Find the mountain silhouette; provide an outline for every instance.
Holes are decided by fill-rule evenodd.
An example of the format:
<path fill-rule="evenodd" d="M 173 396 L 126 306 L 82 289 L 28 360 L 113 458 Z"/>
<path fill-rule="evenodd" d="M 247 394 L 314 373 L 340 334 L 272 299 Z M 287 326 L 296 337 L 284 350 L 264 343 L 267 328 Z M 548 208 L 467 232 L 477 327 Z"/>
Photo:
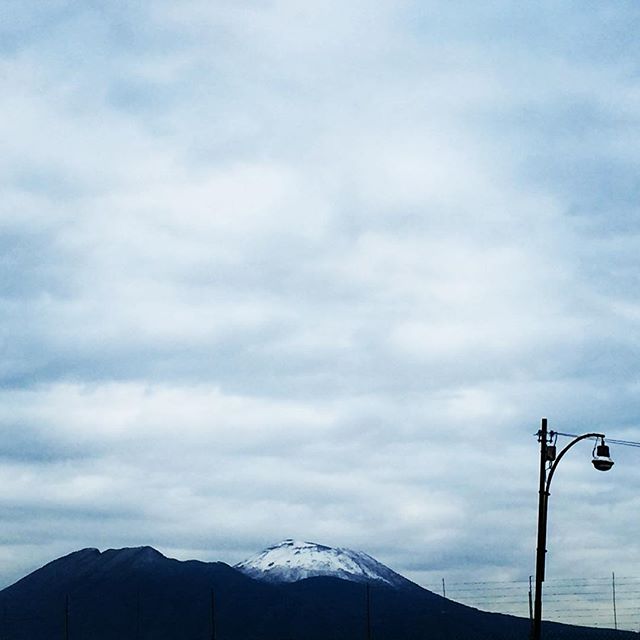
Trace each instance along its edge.
<path fill-rule="evenodd" d="M 409 582 L 394 586 L 376 582 L 362 582 L 329 576 L 308 577 L 294 582 L 273 582 L 254 579 L 222 562 L 180 561 L 168 558 L 149 546 L 114 550 L 83 549 L 53 561 L 0 592 L 0 639 L 5 640 L 401 640 L 526 640 L 530 621 L 512 616 L 483 612 L 451 601 Z M 613 631 L 546 623 L 544 639 L 602 640 L 613 637 Z M 615 638 L 637 638 L 633 633 L 616 632 Z"/>

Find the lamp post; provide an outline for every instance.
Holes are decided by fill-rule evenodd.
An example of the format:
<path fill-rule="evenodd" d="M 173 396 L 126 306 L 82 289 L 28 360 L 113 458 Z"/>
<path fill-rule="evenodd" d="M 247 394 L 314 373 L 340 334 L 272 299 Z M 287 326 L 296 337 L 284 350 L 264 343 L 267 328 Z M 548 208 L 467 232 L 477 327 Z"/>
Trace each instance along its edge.
<path fill-rule="evenodd" d="M 531 640 L 540 640 L 541 636 L 542 608 L 542 584 L 544 580 L 547 527 L 548 499 L 550 494 L 550 484 L 558 464 L 567 451 L 580 441 L 591 438 L 599 439 L 600 443 L 594 450 L 592 462 L 595 468 L 600 471 L 608 471 L 614 464 L 609 455 L 609 447 L 604 443 L 605 435 L 598 433 L 587 433 L 576 437 L 556 455 L 556 445 L 549 442 L 554 439 L 554 431 L 547 432 L 547 418 L 542 418 L 540 430 L 538 434 L 540 445 L 540 465 L 539 488 L 538 519 L 535 582 L 535 591 L 534 612 L 531 630 Z"/>

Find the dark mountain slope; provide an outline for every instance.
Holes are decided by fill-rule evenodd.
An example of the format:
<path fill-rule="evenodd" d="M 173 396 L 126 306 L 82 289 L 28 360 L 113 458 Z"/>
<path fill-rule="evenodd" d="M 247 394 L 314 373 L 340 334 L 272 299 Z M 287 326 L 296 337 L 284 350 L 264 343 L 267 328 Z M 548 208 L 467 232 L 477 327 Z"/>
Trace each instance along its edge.
<path fill-rule="evenodd" d="M 211 592 L 215 593 L 216 640 L 367 640 L 367 589 L 369 594 L 371 636 L 373 640 L 527 640 L 529 627 L 528 620 L 482 612 L 450 601 L 410 583 L 406 588 L 394 588 L 377 584 L 370 585 L 331 577 L 314 577 L 295 582 L 276 584 L 252 579 L 223 563 L 185 562 L 169 559 L 149 547 L 100 552 L 95 549 L 85 549 L 54 561 L 0 592 L 1 621 L 0 636 L 3 640 L 64 640 L 68 622 L 68 640 L 211 640 Z M 632 638 L 636 635 L 548 624 L 544 640 L 560 639 L 601 640 L 607 638 Z"/>

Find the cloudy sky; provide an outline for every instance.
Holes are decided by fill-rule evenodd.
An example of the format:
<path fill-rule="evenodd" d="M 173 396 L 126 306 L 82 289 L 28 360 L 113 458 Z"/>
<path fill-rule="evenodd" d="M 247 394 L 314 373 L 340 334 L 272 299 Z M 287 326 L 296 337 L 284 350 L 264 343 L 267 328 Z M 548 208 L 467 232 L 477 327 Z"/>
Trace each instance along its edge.
<path fill-rule="evenodd" d="M 533 573 L 537 498 L 537 431 L 542 415 L 559 431 L 601 430 L 613 437 L 640 440 L 640 232 L 638 164 L 640 157 L 640 8 L 634 0 L 605 3 L 590 1 L 338 0 L 4 0 L 0 6 L 1 225 L 0 582 L 5 585 L 56 556 L 87 546 L 103 548 L 149 544 L 174 557 L 235 562 L 287 536 L 361 549 L 424 585 L 447 579 L 516 580 Z M 640 577 L 640 452 L 613 447 L 616 467 L 607 475 L 590 468 L 591 444 L 585 442 L 569 455 L 554 479 L 548 577 L 607 576 L 613 570 Z"/>

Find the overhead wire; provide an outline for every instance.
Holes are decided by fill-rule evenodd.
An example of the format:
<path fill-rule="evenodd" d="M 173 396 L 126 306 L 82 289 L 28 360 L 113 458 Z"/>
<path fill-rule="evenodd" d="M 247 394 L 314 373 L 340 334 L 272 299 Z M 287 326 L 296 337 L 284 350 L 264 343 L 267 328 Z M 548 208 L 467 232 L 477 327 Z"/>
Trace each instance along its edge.
<path fill-rule="evenodd" d="M 623 446 L 635 447 L 640 448 L 640 442 L 628 440 L 618 439 L 613 438 L 605 437 L 605 439 L 608 443 Z M 566 437 L 580 437 L 576 434 L 554 431 L 553 430 L 554 435 Z M 597 439 L 594 435 L 593 439 Z"/>

